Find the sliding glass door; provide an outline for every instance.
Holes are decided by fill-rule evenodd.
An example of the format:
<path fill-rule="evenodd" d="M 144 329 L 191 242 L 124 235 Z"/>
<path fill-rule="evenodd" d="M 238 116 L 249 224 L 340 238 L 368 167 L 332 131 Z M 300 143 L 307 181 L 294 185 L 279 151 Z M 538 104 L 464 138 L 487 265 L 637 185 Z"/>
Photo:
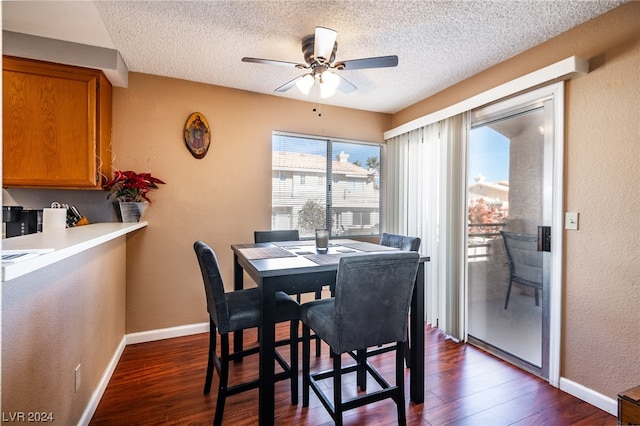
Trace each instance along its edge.
<path fill-rule="evenodd" d="M 518 103 L 517 99 L 472 111 L 468 153 L 467 184 L 468 217 L 467 272 L 468 333 L 469 341 L 543 377 L 548 378 L 549 334 L 549 286 L 551 257 L 548 236 L 552 219 L 553 165 L 553 101 L 550 97 Z"/>

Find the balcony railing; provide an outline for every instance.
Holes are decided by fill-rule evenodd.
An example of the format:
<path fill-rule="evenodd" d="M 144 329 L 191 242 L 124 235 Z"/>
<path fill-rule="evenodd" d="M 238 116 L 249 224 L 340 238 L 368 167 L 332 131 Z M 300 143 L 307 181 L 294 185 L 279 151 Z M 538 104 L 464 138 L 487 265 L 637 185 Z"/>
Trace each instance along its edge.
<path fill-rule="evenodd" d="M 468 241 L 468 258 L 469 262 L 476 261 L 474 262 L 488 260 L 489 255 L 488 250 L 491 241 L 496 239 L 500 236 L 500 232 L 505 225 L 505 223 L 479 223 L 475 224 L 469 224 Z"/>

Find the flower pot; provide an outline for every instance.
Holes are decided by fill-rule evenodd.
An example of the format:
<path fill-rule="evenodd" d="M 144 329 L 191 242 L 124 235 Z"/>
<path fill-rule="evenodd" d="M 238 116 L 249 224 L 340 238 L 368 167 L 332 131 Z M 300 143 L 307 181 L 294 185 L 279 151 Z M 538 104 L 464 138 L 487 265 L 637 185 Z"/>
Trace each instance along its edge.
<path fill-rule="evenodd" d="M 146 202 L 118 202 L 114 203 L 114 207 L 119 220 L 124 223 L 130 223 L 139 222 L 143 214 L 147 207 L 148 203 Z"/>

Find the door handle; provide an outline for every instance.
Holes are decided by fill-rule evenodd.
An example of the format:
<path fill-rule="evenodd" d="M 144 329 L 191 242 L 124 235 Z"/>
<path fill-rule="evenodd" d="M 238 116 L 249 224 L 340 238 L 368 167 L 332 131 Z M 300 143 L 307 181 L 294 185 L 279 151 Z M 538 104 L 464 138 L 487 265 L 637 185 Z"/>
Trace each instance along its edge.
<path fill-rule="evenodd" d="M 538 231 L 537 250 L 540 251 L 551 252 L 551 226 L 538 226 Z"/>

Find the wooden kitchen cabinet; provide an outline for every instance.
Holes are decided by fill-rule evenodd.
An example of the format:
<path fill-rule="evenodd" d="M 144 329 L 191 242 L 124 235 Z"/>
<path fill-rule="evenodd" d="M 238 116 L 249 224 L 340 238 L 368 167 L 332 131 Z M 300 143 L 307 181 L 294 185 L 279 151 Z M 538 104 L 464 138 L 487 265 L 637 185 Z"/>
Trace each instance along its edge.
<path fill-rule="evenodd" d="M 103 173 L 108 179 L 111 171 L 111 144 L 112 86 L 101 71 L 33 60 L 3 56 L 3 187 L 64 188 L 69 189 L 101 189 Z"/>

